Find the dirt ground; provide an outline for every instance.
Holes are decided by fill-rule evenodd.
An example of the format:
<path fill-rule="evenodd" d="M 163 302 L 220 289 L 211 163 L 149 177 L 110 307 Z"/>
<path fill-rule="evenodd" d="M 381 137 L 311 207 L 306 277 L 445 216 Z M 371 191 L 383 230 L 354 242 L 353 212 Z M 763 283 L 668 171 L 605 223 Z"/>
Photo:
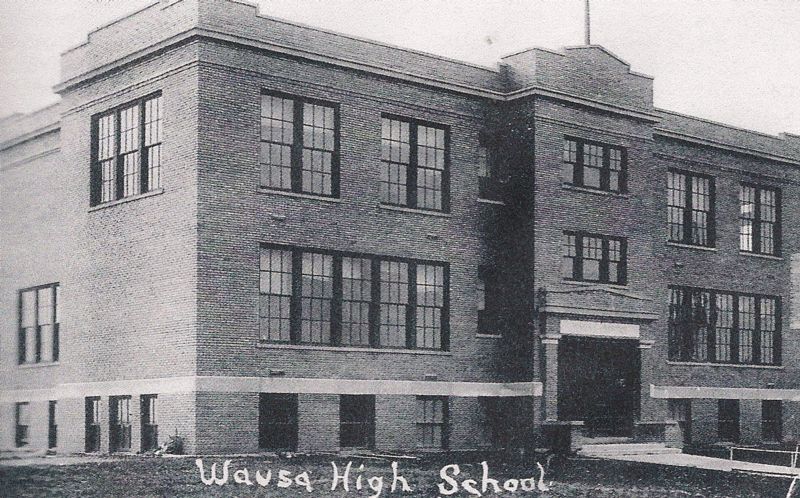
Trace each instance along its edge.
<path fill-rule="evenodd" d="M 534 462 L 512 464 L 488 459 L 488 477 L 497 481 L 501 493 L 497 495 L 491 481 L 487 481 L 487 491 L 482 491 L 483 469 L 480 460 L 467 462 L 444 457 L 422 461 L 400 460 L 397 466 L 397 476 L 405 478 L 410 490 L 402 491 L 402 481 L 398 480 L 396 489 L 392 493 L 393 470 L 390 461 L 349 459 L 338 457 L 305 457 L 285 458 L 264 456 L 260 457 L 231 457 L 226 484 L 204 484 L 195 457 L 170 458 L 144 457 L 111 458 L 89 461 L 64 459 L 12 465 L 0 460 L 0 497 L 85 496 L 259 496 L 280 498 L 297 496 L 330 497 L 420 497 L 453 496 L 458 497 L 481 496 L 626 497 L 681 497 L 742 496 L 785 497 L 790 484 L 788 479 L 746 475 L 636 463 L 580 459 L 567 459 L 550 462 L 542 480 Z M 216 477 L 222 480 L 225 457 L 203 457 L 203 477 L 210 482 L 210 465 L 216 463 Z M 336 489 L 331 490 L 335 465 L 339 476 L 343 477 L 348 461 L 352 462 L 348 476 L 348 491 L 343 490 L 344 479 L 338 479 Z M 443 471 L 450 480 L 441 478 L 442 467 L 458 464 L 458 476 L 452 466 Z M 263 482 L 269 474 L 271 480 L 263 486 L 256 481 L 257 470 Z M 540 491 L 537 484 L 541 481 L 549 490 Z M 237 481 L 250 480 L 251 485 Z"/>

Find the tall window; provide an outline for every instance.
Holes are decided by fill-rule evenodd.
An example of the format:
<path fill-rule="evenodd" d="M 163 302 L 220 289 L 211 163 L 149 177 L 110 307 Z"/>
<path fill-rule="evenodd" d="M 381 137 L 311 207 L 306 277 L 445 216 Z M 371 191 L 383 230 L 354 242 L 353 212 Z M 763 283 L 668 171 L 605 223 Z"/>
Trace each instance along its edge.
<path fill-rule="evenodd" d="M 87 453 L 100 451 L 101 432 L 100 415 L 100 397 L 87 397 L 85 400 L 85 450 Z"/>
<path fill-rule="evenodd" d="M 289 341 L 291 337 L 291 301 L 293 293 L 293 286 L 292 255 L 291 251 L 279 249 L 262 249 L 260 260 L 260 327 L 262 340 L 277 341 Z"/>
<path fill-rule="evenodd" d="M 409 290 L 408 263 L 397 261 L 381 261 L 381 280 L 380 293 L 381 297 L 380 320 L 380 345 L 387 347 L 405 347 L 407 343 L 407 325 L 409 298 Z"/>
<path fill-rule="evenodd" d="M 48 402 L 48 449 L 56 448 L 57 444 L 57 424 L 56 419 L 57 401 L 52 400 Z"/>
<path fill-rule="evenodd" d="M 93 140 L 91 178 L 91 204 L 95 205 L 161 188 L 161 156 L 163 108 L 161 94 L 156 94 L 134 101 L 94 117 L 92 121 L 92 134 Z"/>
<path fill-rule="evenodd" d="M 670 359 L 678 361 L 764 364 L 780 365 L 780 299 L 776 297 L 749 295 L 685 287 L 670 287 L 669 339 L 670 343 Z"/>
<path fill-rule="evenodd" d="M 327 253 L 288 248 L 263 247 L 261 251 L 260 315 L 262 340 L 314 344 L 400 348 L 448 349 L 448 307 L 447 265 L 351 254 Z"/>
<path fill-rule="evenodd" d="M 331 255 L 307 252 L 303 252 L 302 257 L 301 337 L 300 342 L 309 343 L 329 344 L 331 340 L 331 303 L 333 291 L 332 265 L 334 260 Z"/>
<path fill-rule="evenodd" d="M 421 348 L 432 349 L 441 349 L 442 326 L 444 302 L 444 267 L 436 265 L 417 264 L 416 269 L 416 345 Z"/>
<path fill-rule="evenodd" d="M 259 447 L 263 449 L 293 451 L 297 448 L 298 432 L 298 394 L 259 393 Z"/>
<path fill-rule="evenodd" d="M 449 211 L 449 165 L 447 135 L 447 129 L 440 126 L 403 118 L 383 116 L 382 121 L 382 148 L 380 182 L 380 196 L 383 203 L 422 209 L 445 211 Z"/>
<path fill-rule="evenodd" d="M 588 234 L 577 232 L 565 232 L 563 238 L 563 249 L 562 274 L 564 279 L 619 284 L 625 284 L 627 279 L 626 251 L 627 253 L 626 240 L 622 238 Z"/>
<path fill-rule="evenodd" d="M 19 291 L 19 302 L 18 363 L 23 364 L 56 362 L 59 358 L 59 285 L 55 283 Z"/>
<path fill-rule="evenodd" d="M 720 441 L 729 442 L 739 442 L 740 430 L 739 426 L 740 420 L 740 411 L 739 400 L 725 399 L 720 399 L 718 402 L 718 435 Z"/>
<path fill-rule="evenodd" d="M 714 205 L 714 181 L 710 176 L 676 171 L 669 171 L 667 187 L 668 195 L 668 213 L 669 241 L 693 245 L 712 247 L 715 245 Z"/>
<path fill-rule="evenodd" d="M 118 451 L 129 451 L 131 448 L 131 415 L 130 408 L 131 396 L 115 396 L 109 398 L 109 443 L 111 452 Z"/>
<path fill-rule="evenodd" d="M 16 447 L 28 446 L 30 436 L 29 432 L 30 422 L 30 407 L 29 403 L 26 402 L 22 403 L 16 403 L 15 408 L 15 441 Z"/>
<path fill-rule="evenodd" d="M 448 401 L 446 397 L 419 396 L 417 399 L 417 423 L 418 443 L 420 447 L 427 448 L 445 449 L 448 445 L 447 436 L 448 406 Z"/>
<path fill-rule="evenodd" d="M 340 447 L 347 447 L 370 448 L 374 446 L 375 432 L 375 395 L 340 395 Z"/>
<path fill-rule="evenodd" d="M 370 345 L 370 322 L 371 304 L 373 300 L 372 293 L 372 264 L 370 258 L 350 257 L 344 256 L 342 260 L 342 328 L 341 341 L 342 345 L 366 346 Z"/>
<path fill-rule="evenodd" d="M 621 147 L 608 145 L 576 138 L 567 137 L 564 141 L 562 173 L 562 179 L 566 183 L 582 187 L 612 192 L 625 192 L 627 188 L 627 159 L 626 150 Z"/>
<path fill-rule="evenodd" d="M 741 184 L 740 189 L 740 250 L 750 252 L 772 255 L 780 255 L 780 230 L 779 226 L 780 200 L 780 190 L 745 184 Z"/>
<path fill-rule="evenodd" d="M 335 197 L 339 197 L 339 167 L 338 108 L 333 104 L 279 94 L 263 94 L 261 102 L 261 146 L 260 151 L 261 187 Z"/>
<path fill-rule="evenodd" d="M 140 400 L 141 436 L 141 447 L 142 451 L 148 451 L 158 448 L 158 420 L 156 410 L 157 395 L 141 395 Z"/>

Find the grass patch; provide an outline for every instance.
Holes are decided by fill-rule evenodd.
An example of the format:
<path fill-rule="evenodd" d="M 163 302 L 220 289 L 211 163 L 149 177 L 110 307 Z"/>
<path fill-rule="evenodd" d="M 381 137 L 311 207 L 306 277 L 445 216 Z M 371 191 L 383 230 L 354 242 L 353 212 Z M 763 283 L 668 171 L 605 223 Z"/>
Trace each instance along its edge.
<path fill-rule="evenodd" d="M 479 461 L 459 461 L 455 458 L 440 458 L 415 462 L 399 461 L 399 474 L 406 478 L 413 491 L 390 493 L 392 470 L 388 461 L 352 459 L 349 493 L 343 490 L 340 482 L 336 491 L 331 491 L 332 470 L 331 461 L 335 462 L 341 474 L 349 459 L 332 457 L 298 457 L 290 459 L 263 456 L 258 457 L 232 458 L 228 484 L 221 486 L 203 484 L 194 458 L 110 458 L 101 462 L 61 466 L 39 465 L 0 468 L 0 495 L 29 497 L 62 496 L 265 496 L 278 498 L 300 496 L 366 497 L 375 495 L 366 482 L 367 477 L 383 476 L 382 497 L 434 497 L 439 495 L 437 485 L 443 482 L 438 473 L 444 465 L 458 463 L 461 473 L 454 479 L 475 479 L 480 491 L 482 471 Z M 545 476 L 546 484 L 552 482 L 550 491 L 544 493 L 519 489 L 513 493 L 505 491 L 500 496 L 672 497 L 681 496 L 785 496 L 789 485 L 788 479 L 741 475 L 706 470 L 617 461 L 576 459 L 553 461 Z M 503 484 L 504 480 L 538 477 L 539 473 L 535 466 L 489 459 L 489 476 Z M 288 471 L 292 479 L 301 472 L 307 471 L 312 492 L 294 484 L 288 488 L 276 487 L 279 469 Z M 252 486 L 234 483 L 233 472 L 247 467 Z M 268 469 L 272 471 L 271 481 L 267 487 L 256 485 L 255 470 L 265 475 Z M 221 475 L 220 467 L 225 458 L 203 458 L 207 479 L 211 463 L 217 463 L 217 476 Z M 462 497 L 471 496 L 459 483 L 459 491 L 452 496 Z M 362 476 L 362 490 L 355 489 L 358 474 Z M 483 496 L 496 496 L 489 487 L 491 491 Z"/>

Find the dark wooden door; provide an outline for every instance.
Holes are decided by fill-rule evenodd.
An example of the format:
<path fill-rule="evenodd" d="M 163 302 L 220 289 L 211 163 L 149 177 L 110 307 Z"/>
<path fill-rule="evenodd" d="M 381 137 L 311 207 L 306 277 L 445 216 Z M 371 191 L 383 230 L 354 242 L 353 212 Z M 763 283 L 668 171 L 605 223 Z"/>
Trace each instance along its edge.
<path fill-rule="evenodd" d="M 558 411 L 560 420 L 583 420 L 590 434 L 594 436 L 626 436 L 631 434 L 639 405 L 639 381 L 640 375 L 638 343 L 634 340 L 623 340 L 563 337 L 559 342 L 559 394 Z"/>

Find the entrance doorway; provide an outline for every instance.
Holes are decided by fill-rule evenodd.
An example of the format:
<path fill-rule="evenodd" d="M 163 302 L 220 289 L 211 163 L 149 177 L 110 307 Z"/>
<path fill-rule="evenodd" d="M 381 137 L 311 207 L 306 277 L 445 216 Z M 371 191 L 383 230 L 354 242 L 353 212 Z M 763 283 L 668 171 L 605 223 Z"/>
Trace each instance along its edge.
<path fill-rule="evenodd" d="M 640 382 L 640 359 L 637 340 L 587 338 L 581 337 L 562 337 L 559 342 L 558 381 L 558 420 L 569 420 L 584 421 L 590 436 L 632 436 L 634 420 L 639 411 Z"/>

